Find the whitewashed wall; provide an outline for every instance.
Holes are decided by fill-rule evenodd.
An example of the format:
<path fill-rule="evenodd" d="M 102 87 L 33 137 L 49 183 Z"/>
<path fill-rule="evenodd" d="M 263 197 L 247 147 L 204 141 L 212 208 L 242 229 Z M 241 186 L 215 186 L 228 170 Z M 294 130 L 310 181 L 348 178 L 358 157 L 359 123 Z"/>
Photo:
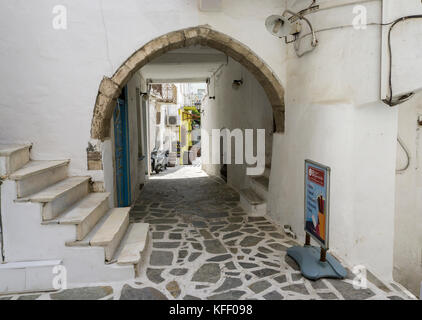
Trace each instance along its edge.
<path fill-rule="evenodd" d="M 417 294 L 420 289 L 420 285 L 422 281 L 422 174 L 421 170 L 422 164 L 422 159 L 421 155 L 422 149 L 422 126 L 418 124 L 418 117 L 422 115 L 422 94 L 420 94 L 414 99 L 405 103 L 399 107 L 399 125 L 398 134 L 409 152 L 410 158 L 410 164 L 408 170 L 396 174 L 396 203 L 394 249 L 394 270 L 393 274 L 395 279 Z M 405 167 L 407 163 L 407 157 L 405 151 L 397 143 L 397 168 L 401 169 Z"/>
<path fill-rule="evenodd" d="M 397 109 L 388 107 L 380 101 L 380 26 L 368 26 L 367 30 L 356 30 L 351 27 L 317 33 L 319 44 L 315 51 L 300 58 L 296 57 L 292 45 L 288 46 L 286 82 L 286 134 L 274 134 L 272 175 L 270 181 L 270 209 L 274 218 L 282 224 L 289 224 L 302 240 L 304 236 L 303 226 L 304 160 L 309 159 L 328 165 L 332 168 L 331 187 L 330 247 L 335 254 L 353 265 L 364 264 L 382 278 L 391 279 L 392 272 L 394 225 L 394 199 Z M 315 29 L 330 28 L 336 26 L 351 24 L 354 17 L 352 5 L 318 12 L 308 15 Z M 368 12 L 368 22 L 381 22 L 381 2 L 373 1 L 365 4 Z"/>
<path fill-rule="evenodd" d="M 223 12 L 205 13 L 198 10 L 197 1 L 173 0 L 152 1 L 142 0 L 64 0 L 59 3 L 68 9 L 68 30 L 60 31 L 52 29 L 54 0 L 25 1 L 3 0 L 0 6 L 0 73 L 2 77 L 0 89 L 0 141 L 5 142 L 34 142 L 33 154 L 35 159 L 50 159 L 71 158 L 71 174 L 86 174 L 86 148 L 89 140 L 93 107 L 99 84 L 104 75 L 109 76 L 137 49 L 153 38 L 178 29 L 205 24 L 246 44 L 270 66 L 286 86 L 286 133 L 274 135 L 271 179 L 270 184 L 270 207 L 273 217 L 282 224 L 290 224 L 298 235 L 303 237 L 303 162 L 306 157 L 332 166 L 331 248 L 336 254 L 352 264 L 364 263 L 381 277 L 391 278 L 393 258 L 396 139 L 398 108 L 388 108 L 380 102 L 381 34 L 379 27 L 370 26 L 365 32 L 347 28 L 318 33 L 320 44 L 314 52 L 298 59 L 289 44 L 287 56 L 286 46 L 280 40 L 269 35 L 263 26 L 266 16 L 283 12 L 285 1 L 276 0 L 252 1 L 239 0 L 223 1 Z M 348 24 L 353 20 L 352 5 L 318 12 L 308 16 L 316 29 Z M 369 21 L 381 22 L 381 1 L 367 2 Z M 308 1 L 296 1 L 295 9 L 302 9 L 308 5 Z"/>
<path fill-rule="evenodd" d="M 272 141 L 273 123 L 272 108 L 263 89 L 254 76 L 250 73 L 241 65 L 229 57 L 228 65 L 223 65 L 219 72 L 210 79 L 209 90 L 209 96 L 215 96 L 215 100 L 210 100 L 207 96 L 204 101 L 203 112 L 201 123 L 202 128 L 206 130 L 210 136 L 213 129 L 219 129 L 226 128 L 230 130 L 239 129 L 254 129 L 256 135 L 256 129 L 265 129 L 266 147 L 266 151 L 270 156 L 272 146 L 270 141 Z M 227 183 L 235 189 L 239 190 L 245 187 L 246 164 L 238 165 L 234 164 L 235 160 L 234 153 L 234 143 L 233 145 L 231 157 L 232 164 L 228 165 L 227 179 Z M 215 164 L 203 165 L 204 170 L 211 174 L 220 176 L 219 170 L 221 165 Z M 243 79 L 243 85 L 236 89 L 232 87 L 233 81 Z M 214 152 L 220 153 L 220 150 L 210 150 Z"/>
<path fill-rule="evenodd" d="M 239 0 L 225 1 L 223 13 L 206 13 L 198 11 L 198 3 L 194 0 L 163 0 L 159 2 L 144 0 L 95 0 L 91 1 L 77 0 L 64 0 L 58 2 L 54 0 L 24 1 L 6 0 L 1 2 L 0 19 L 0 62 L 0 69 L 3 79 L 0 94 L 2 98 L 0 104 L 1 112 L 0 141 L 5 142 L 34 142 L 33 158 L 45 159 L 72 158 L 71 173 L 76 174 L 86 174 L 86 149 L 90 134 L 91 119 L 98 87 L 103 76 L 112 76 L 117 69 L 133 52 L 152 39 L 175 30 L 207 23 L 217 30 L 226 33 L 251 47 L 278 72 L 283 69 L 279 62 L 282 49 L 279 42 L 265 31 L 262 23 L 269 14 L 280 11 L 281 4 L 280 0 L 264 0 L 256 7 L 256 2 Z M 68 30 L 53 30 L 52 23 L 54 17 L 52 11 L 55 5 L 66 5 L 68 16 Z"/>

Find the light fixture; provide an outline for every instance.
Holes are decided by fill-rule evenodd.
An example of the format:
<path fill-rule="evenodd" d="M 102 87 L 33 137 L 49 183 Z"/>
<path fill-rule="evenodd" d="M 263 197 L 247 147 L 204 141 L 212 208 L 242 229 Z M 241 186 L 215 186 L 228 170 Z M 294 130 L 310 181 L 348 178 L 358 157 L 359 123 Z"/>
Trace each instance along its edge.
<path fill-rule="evenodd" d="M 232 84 L 233 89 L 237 89 L 236 90 L 240 88 L 243 84 L 243 79 L 239 79 L 241 80 L 234 80 Z"/>
<path fill-rule="evenodd" d="M 305 21 L 308 25 L 311 31 L 312 35 L 312 40 L 311 45 L 314 49 L 318 45 L 318 41 L 314 30 L 310 21 L 302 15 L 289 10 L 285 10 L 282 15 L 272 15 L 267 18 L 265 22 L 265 26 L 269 33 L 280 38 L 285 38 L 285 42 L 288 43 L 296 41 L 301 30 L 299 26 L 292 23 L 290 19 L 286 17 L 286 13 L 297 18 L 297 19 Z M 294 35 L 294 41 L 287 41 L 287 37 L 290 35 Z"/>
<path fill-rule="evenodd" d="M 140 92 L 140 95 L 143 100 L 146 101 L 148 100 L 149 96 L 148 92 Z"/>
<path fill-rule="evenodd" d="M 265 24 L 266 28 L 270 34 L 271 34 L 280 38 L 289 36 L 289 31 L 291 26 L 291 22 L 285 17 L 278 15 L 271 15 L 266 19 Z"/>

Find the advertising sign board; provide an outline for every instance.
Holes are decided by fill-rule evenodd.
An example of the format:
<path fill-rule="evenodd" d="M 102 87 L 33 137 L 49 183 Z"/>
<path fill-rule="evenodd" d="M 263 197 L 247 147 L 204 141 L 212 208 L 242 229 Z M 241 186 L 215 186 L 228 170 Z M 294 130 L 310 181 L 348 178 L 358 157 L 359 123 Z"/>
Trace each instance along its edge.
<path fill-rule="evenodd" d="M 330 191 L 330 168 L 310 160 L 305 160 L 305 231 L 325 249 L 328 249 L 329 241 L 329 203 Z"/>

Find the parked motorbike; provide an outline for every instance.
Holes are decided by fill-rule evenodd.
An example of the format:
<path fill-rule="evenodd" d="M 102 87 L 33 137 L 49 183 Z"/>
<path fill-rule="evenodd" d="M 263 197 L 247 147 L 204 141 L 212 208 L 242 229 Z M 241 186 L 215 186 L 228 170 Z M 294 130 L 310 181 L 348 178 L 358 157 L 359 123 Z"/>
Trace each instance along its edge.
<path fill-rule="evenodd" d="M 164 151 L 161 151 L 156 148 L 151 152 L 151 170 L 156 172 L 157 174 L 167 169 L 169 152 L 168 150 Z"/>

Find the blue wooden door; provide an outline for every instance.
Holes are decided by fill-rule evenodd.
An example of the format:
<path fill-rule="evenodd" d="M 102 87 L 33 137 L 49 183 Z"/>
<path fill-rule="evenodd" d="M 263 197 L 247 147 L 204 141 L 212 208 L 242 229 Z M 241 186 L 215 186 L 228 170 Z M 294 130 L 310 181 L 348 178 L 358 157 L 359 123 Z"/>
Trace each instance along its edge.
<path fill-rule="evenodd" d="M 127 88 L 124 88 L 122 95 L 117 100 L 117 105 L 115 109 L 113 117 L 114 121 L 115 154 L 117 203 L 118 207 L 125 207 L 130 206 L 131 202 L 130 173 L 129 143 L 128 117 Z"/>

